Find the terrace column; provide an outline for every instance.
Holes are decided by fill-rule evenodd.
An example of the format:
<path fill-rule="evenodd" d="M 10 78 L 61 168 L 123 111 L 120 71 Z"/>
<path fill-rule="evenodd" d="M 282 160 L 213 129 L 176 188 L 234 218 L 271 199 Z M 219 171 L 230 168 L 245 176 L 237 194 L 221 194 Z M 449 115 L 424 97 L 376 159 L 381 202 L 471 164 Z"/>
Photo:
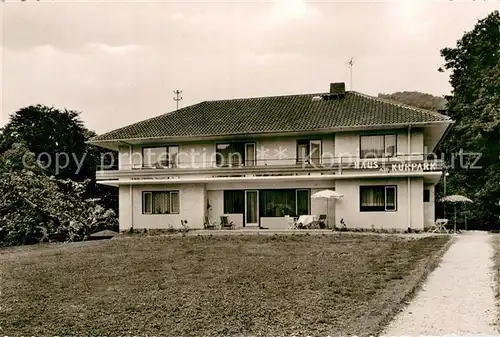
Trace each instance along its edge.
<path fill-rule="evenodd" d="M 130 201 L 130 227 L 133 228 L 134 226 L 134 214 L 133 210 L 134 206 L 133 199 L 133 194 L 134 190 L 132 184 L 129 185 Z M 130 164 L 131 164 L 130 168 L 131 170 L 133 166 L 131 165 L 133 164 L 132 159 L 133 153 L 133 149 L 131 144 L 129 144 Z M 142 206 L 142 200 L 141 201 L 141 208 Z M 141 157 L 141 161 L 143 160 Z M 142 199 L 142 195 L 141 198 Z"/>
<path fill-rule="evenodd" d="M 408 224 L 408 228 L 411 228 L 411 179 L 408 175 L 407 182 L 407 201 L 408 205 L 407 210 L 408 213 L 407 218 Z M 407 150 L 407 161 L 409 161 L 411 150 L 411 125 L 408 125 L 408 129 Z"/>

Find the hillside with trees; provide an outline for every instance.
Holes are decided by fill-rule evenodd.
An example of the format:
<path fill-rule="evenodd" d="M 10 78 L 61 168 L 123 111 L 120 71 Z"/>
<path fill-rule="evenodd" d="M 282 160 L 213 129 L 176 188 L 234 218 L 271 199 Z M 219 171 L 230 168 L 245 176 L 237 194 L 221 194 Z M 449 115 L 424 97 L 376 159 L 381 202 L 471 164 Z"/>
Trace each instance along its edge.
<path fill-rule="evenodd" d="M 436 111 L 445 110 L 447 101 L 444 97 L 434 96 L 430 94 L 414 91 L 404 91 L 402 92 L 395 92 L 390 94 L 380 93 L 378 95 L 379 98 L 395 101 L 409 105 L 424 109 Z"/>

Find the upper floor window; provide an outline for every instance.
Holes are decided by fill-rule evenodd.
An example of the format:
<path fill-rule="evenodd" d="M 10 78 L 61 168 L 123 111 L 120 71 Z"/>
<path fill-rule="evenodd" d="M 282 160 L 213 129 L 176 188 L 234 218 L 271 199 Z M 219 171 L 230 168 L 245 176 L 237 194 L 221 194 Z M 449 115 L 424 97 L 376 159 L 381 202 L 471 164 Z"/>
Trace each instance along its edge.
<path fill-rule="evenodd" d="M 297 163 L 304 163 L 321 164 L 321 150 L 322 152 L 321 145 L 322 145 L 321 140 L 314 140 L 305 139 L 297 141 Z"/>
<path fill-rule="evenodd" d="M 397 186 L 390 186 L 377 185 L 373 186 L 360 186 L 360 212 L 379 211 L 396 211 L 397 190 Z"/>
<path fill-rule="evenodd" d="M 179 197 L 179 191 L 153 191 L 151 192 L 143 192 L 142 199 L 143 197 L 143 214 L 178 214 L 180 206 Z"/>
<path fill-rule="evenodd" d="M 392 157 L 396 155 L 396 134 L 388 134 L 386 135 L 376 135 L 360 136 L 360 158 L 377 158 Z"/>
<path fill-rule="evenodd" d="M 221 167 L 225 167 L 254 166 L 256 162 L 256 152 L 255 143 L 249 142 L 233 142 L 231 143 L 220 143 L 216 144 L 216 166 Z"/>
<path fill-rule="evenodd" d="M 171 167 L 177 167 L 178 163 L 179 146 L 175 145 L 168 145 L 170 146 L 148 147 L 144 147 L 142 150 L 142 157 L 143 167 L 154 167 L 158 168 Z"/>

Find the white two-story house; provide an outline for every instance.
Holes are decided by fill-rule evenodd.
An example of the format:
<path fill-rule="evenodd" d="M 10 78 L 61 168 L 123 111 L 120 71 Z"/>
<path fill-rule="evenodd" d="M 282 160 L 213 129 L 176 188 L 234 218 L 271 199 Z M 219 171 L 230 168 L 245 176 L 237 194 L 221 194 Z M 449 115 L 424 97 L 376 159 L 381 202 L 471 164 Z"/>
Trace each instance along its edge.
<path fill-rule="evenodd" d="M 442 175 L 442 160 L 431 155 L 453 122 L 447 116 L 354 92 L 345 91 L 345 83 L 332 83 L 327 93 L 206 101 L 124 127 L 96 137 L 90 143 L 120 152 L 117 166 L 96 172 L 99 183 L 119 187 L 119 214 L 120 230 L 135 228 L 161 229 L 181 227 L 181 220 L 187 220 L 188 228 L 203 228 L 204 220 L 219 221 L 221 215 L 228 214 L 237 227 L 284 228 L 286 216 L 327 214 L 329 226 L 339 225 L 341 218 L 348 228 L 371 228 L 422 229 L 434 222 L 434 187 Z M 334 190 L 344 196 L 333 201 L 311 198 L 312 194 L 325 189 Z"/>

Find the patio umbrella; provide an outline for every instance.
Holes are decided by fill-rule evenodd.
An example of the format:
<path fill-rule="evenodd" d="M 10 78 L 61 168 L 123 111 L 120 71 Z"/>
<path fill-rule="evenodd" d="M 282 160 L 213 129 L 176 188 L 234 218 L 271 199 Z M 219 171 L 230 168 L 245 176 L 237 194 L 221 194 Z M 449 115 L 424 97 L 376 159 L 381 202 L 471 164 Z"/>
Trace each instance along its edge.
<path fill-rule="evenodd" d="M 440 202 L 445 202 L 452 203 L 454 206 L 454 230 L 456 233 L 456 205 L 459 204 L 472 203 L 474 202 L 470 199 L 464 196 L 460 195 L 450 195 L 444 197 L 440 199 Z"/>
<path fill-rule="evenodd" d="M 337 199 L 343 197 L 343 194 L 341 194 L 337 192 L 332 190 L 327 189 L 315 193 L 310 197 L 313 198 L 324 198 L 328 199 L 332 198 Z"/>
<path fill-rule="evenodd" d="M 328 213 L 329 207 L 329 199 L 339 199 L 343 197 L 344 195 L 335 191 L 327 189 L 315 193 L 310 197 L 313 198 L 323 198 L 327 199 L 327 213 Z M 327 214 L 328 217 L 329 214 Z"/>

